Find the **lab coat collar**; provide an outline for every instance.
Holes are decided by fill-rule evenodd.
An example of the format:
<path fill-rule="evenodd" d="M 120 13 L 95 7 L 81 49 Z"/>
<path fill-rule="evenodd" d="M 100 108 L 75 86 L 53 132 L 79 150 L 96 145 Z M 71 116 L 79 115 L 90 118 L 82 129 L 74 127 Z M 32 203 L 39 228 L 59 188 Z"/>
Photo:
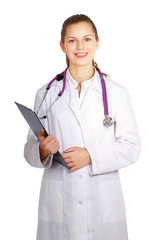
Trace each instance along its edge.
<path fill-rule="evenodd" d="M 90 87 L 100 93 L 102 92 L 101 85 L 101 80 L 98 72 L 97 71 L 96 69 L 94 75 L 91 79 L 90 79 L 83 82 L 82 83 L 82 84 L 86 91 L 88 91 L 86 90 Z M 74 89 L 76 88 L 78 84 L 71 76 L 69 72 L 69 70 L 67 70 L 66 79 L 66 87 L 65 91 L 69 89 L 69 84 L 72 83 L 72 85 L 74 88 Z"/>
<path fill-rule="evenodd" d="M 89 87 L 86 85 L 90 85 L 90 88 L 94 89 L 95 90 L 100 93 L 102 93 L 101 83 L 101 79 L 97 70 L 95 70 L 95 75 L 94 73 L 93 79 L 89 79 L 88 81 L 92 80 L 91 85 L 90 82 L 84 81 L 83 83 L 86 90 Z M 62 89 L 63 85 L 63 80 L 59 81 L 54 81 L 51 87 L 53 86 L 56 87 L 57 91 L 61 91 L 59 90 Z M 66 85 L 65 89 L 64 94 L 68 92 L 69 88 L 69 76 L 68 71 L 67 69 L 66 80 Z M 75 89 L 77 86 L 77 82 L 72 78 L 73 81 L 75 81 L 74 86 Z"/>
<path fill-rule="evenodd" d="M 69 71 L 69 68 L 67 71 L 67 81 L 73 85 L 74 89 L 76 89 L 78 85 L 78 83 L 71 75 Z M 87 90 L 88 89 L 90 85 L 93 81 L 95 77 L 96 73 L 93 74 L 95 75 L 91 76 L 93 77 L 89 79 L 85 81 L 84 80 L 81 84 L 83 89 L 84 88 L 86 92 Z"/>
<path fill-rule="evenodd" d="M 92 81 L 87 90 L 87 93 L 80 108 L 79 107 L 76 94 L 75 93 L 74 85 L 69 82 L 67 74 L 66 77 L 66 88 L 61 98 L 61 101 L 64 101 L 62 102 L 68 105 L 68 106 L 78 119 L 79 121 L 80 117 L 80 110 L 85 108 L 93 104 L 94 101 L 98 101 L 95 99 L 97 99 L 101 96 L 102 92 L 101 85 L 101 80 L 97 71 L 95 71 L 95 75 Z"/>
<path fill-rule="evenodd" d="M 80 117 L 80 113 L 76 94 L 75 93 L 74 85 L 72 84 L 71 83 L 68 78 L 69 77 L 67 73 L 66 76 L 66 85 L 65 90 L 63 94 L 60 99 L 64 103 L 69 107 L 74 114 L 75 116 L 78 120 L 79 122 Z M 100 96 L 102 96 L 102 94 L 101 79 L 99 75 L 99 74 L 96 69 L 94 77 L 92 81 L 87 90 L 87 93 L 83 101 L 83 104 L 81 105 L 82 109 L 83 109 L 93 104 L 94 101 L 98 101 L 95 99 L 99 99 Z M 63 86 L 63 82 L 62 80 L 60 81 L 55 81 L 52 86 L 54 86 L 57 92 L 60 92 Z"/>

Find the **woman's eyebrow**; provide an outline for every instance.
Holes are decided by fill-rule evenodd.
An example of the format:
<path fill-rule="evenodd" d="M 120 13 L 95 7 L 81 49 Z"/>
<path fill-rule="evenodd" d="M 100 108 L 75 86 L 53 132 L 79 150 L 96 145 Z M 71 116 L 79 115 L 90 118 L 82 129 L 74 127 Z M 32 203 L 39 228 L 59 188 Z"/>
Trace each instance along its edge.
<path fill-rule="evenodd" d="M 89 34 L 87 35 L 82 36 L 84 37 L 93 37 L 93 35 Z M 72 36 L 68 36 L 67 39 L 72 38 L 76 39 L 76 37 Z"/>
<path fill-rule="evenodd" d="M 87 35 L 83 36 L 85 37 L 93 37 L 93 35 L 89 34 Z"/>
<path fill-rule="evenodd" d="M 71 38 L 75 38 L 77 37 L 70 36 L 68 37 L 67 38 L 67 39 Z"/>

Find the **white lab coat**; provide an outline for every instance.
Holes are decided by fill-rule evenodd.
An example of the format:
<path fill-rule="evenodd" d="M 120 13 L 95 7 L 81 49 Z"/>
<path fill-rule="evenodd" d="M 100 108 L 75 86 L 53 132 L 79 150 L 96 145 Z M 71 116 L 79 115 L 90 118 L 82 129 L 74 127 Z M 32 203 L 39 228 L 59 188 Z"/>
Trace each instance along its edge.
<path fill-rule="evenodd" d="M 125 209 L 118 170 L 135 162 L 138 158 L 140 151 L 140 139 L 128 93 L 126 89 L 108 78 L 105 78 L 108 96 L 109 112 L 114 120 L 114 125 L 110 127 L 104 127 L 102 123 L 104 117 L 104 113 L 102 97 L 101 81 L 97 71 L 96 75 L 87 92 L 81 108 L 79 108 L 73 86 L 67 81 L 66 88 L 62 96 L 53 106 L 48 114 L 48 118 L 42 121 L 46 130 L 57 138 L 60 144 L 60 152 L 68 148 L 75 146 L 86 148 L 91 156 L 92 164 L 71 173 L 64 167 L 53 161 L 50 155 L 44 165 L 42 165 L 39 154 L 39 143 L 30 129 L 24 151 L 24 155 L 29 164 L 35 167 L 44 168 L 44 173 L 42 179 L 39 206 L 37 240 L 128 240 Z M 48 93 L 39 111 L 39 116 L 43 116 L 50 107 L 63 85 L 62 81 L 55 81 Z M 46 85 L 37 92 L 34 110 L 36 111 L 44 95 Z"/>

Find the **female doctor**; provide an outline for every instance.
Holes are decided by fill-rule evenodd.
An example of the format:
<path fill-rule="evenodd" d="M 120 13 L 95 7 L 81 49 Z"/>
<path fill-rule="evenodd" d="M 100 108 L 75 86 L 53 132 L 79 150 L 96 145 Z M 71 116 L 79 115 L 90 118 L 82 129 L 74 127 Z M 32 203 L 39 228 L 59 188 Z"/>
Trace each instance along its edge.
<path fill-rule="evenodd" d="M 38 220 L 37 240 L 128 240 L 125 208 L 118 170 L 135 162 L 138 158 L 140 151 L 140 139 L 134 115 L 128 93 L 126 89 L 120 85 L 114 82 L 106 75 L 101 75 L 97 66 L 94 61 L 95 53 L 99 46 L 99 39 L 95 25 L 90 18 L 84 15 L 74 15 L 66 20 L 62 27 L 60 44 L 62 51 L 66 54 L 67 64 L 65 89 L 60 98 L 56 97 L 63 88 L 63 80 L 55 80 L 52 84 L 46 96 L 45 93 L 46 85 L 37 92 L 34 109 L 38 114 L 39 117 L 46 115 L 42 120 L 43 125 L 50 135 L 45 138 L 43 129 L 39 132 L 38 141 L 31 130 L 29 130 L 27 142 L 24 149 L 24 155 L 28 163 L 33 167 L 44 168 L 44 172 L 41 185 Z M 107 92 L 107 99 L 109 114 L 112 118 L 113 124 L 108 126 L 103 125 L 104 113 L 104 100 L 103 98 L 104 90 L 101 82 L 103 76 Z M 53 160 L 53 155 L 59 150 L 69 168 L 67 169 Z"/>

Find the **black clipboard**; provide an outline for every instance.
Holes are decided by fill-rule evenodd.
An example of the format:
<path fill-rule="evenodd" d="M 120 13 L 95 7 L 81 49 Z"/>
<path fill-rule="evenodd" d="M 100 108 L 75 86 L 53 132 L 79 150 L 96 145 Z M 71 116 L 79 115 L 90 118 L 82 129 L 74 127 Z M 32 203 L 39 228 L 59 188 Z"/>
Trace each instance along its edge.
<path fill-rule="evenodd" d="M 48 134 L 40 120 L 35 112 L 28 108 L 23 105 L 16 102 L 15 103 L 23 116 L 34 133 L 37 138 L 38 138 L 38 134 L 39 132 L 43 127 L 44 131 L 44 136 L 47 137 L 48 135 Z M 68 167 L 62 156 L 59 151 L 53 155 L 53 160 L 67 168 L 68 168 Z"/>

